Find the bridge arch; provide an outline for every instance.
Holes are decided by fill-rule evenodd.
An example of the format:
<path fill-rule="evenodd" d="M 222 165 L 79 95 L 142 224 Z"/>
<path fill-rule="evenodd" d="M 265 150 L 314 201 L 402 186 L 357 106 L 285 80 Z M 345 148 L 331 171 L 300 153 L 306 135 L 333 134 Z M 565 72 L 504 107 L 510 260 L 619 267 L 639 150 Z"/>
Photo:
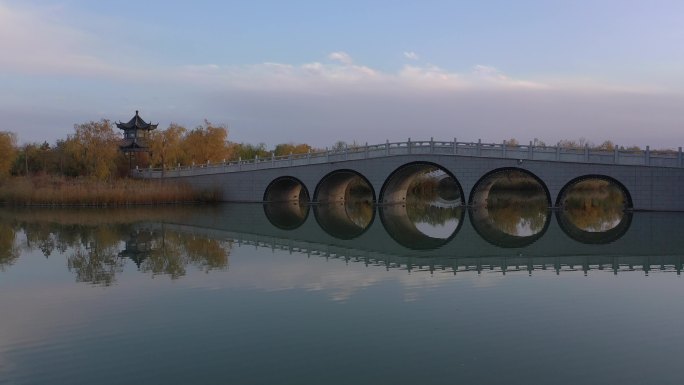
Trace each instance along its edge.
<path fill-rule="evenodd" d="M 431 172 L 442 172 L 445 177 L 438 180 L 438 195 L 442 191 L 449 189 L 456 189 L 456 196 L 438 197 L 450 201 L 460 200 L 459 205 L 465 205 L 463 190 L 457 178 L 446 168 L 436 163 L 425 161 L 417 161 L 404 164 L 394 170 L 387 178 L 383 184 L 378 201 L 384 204 L 399 203 L 405 203 L 407 198 L 409 188 L 412 182 L 417 178 Z M 443 185 L 446 188 L 442 189 Z"/>
<path fill-rule="evenodd" d="M 371 226 L 375 219 L 375 208 L 372 204 L 368 204 L 364 202 L 333 202 L 326 204 L 321 204 L 313 206 L 314 218 L 323 231 L 335 238 L 345 240 L 353 239 L 365 233 Z"/>
<path fill-rule="evenodd" d="M 530 234 L 515 234 L 507 231 L 506 226 L 500 226 L 490 215 L 486 207 L 480 208 L 469 208 L 469 217 L 471 224 L 478 235 L 487 242 L 495 246 L 506 248 L 522 248 L 530 245 L 542 238 L 550 226 L 552 214 L 550 208 L 536 217 L 542 221 L 536 225 L 542 224 Z"/>
<path fill-rule="evenodd" d="M 291 201 L 289 202 L 274 202 L 264 203 L 263 206 L 264 212 L 269 222 L 274 226 L 282 230 L 293 230 L 298 228 L 307 221 L 311 206 L 307 204 L 302 204 L 297 201 Z"/>
<path fill-rule="evenodd" d="M 308 190 L 303 182 L 297 178 L 292 176 L 282 176 L 275 179 L 269 183 L 264 192 L 263 199 L 264 202 L 292 202 L 290 201 L 306 202 L 310 202 L 310 196 Z"/>
<path fill-rule="evenodd" d="M 624 212 L 619 222 L 609 229 L 602 231 L 588 231 L 577 226 L 569 217 L 567 212 L 563 210 L 556 211 L 557 222 L 564 233 L 572 239 L 583 244 L 606 244 L 611 243 L 619 239 L 629 230 L 632 220 L 632 212 Z"/>
<path fill-rule="evenodd" d="M 530 178 L 537 183 L 539 187 L 542 191 L 546 198 L 547 203 L 547 207 L 551 207 L 552 203 L 550 191 L 543 180 L 533 173 L 525 169 L 514 167 L 505 167 L 492 170 L 485 174 L 474 184 L 469 196 L 468 206 L 486 206 L 488 198 L 492 188 L 499 182 L 502 182 L 511 177 L 517 175 Z"/>
<path fill-rule="evenodd" d="M 466 208 L 464 206 L 448 207 L 422 207 L 414 205 L 396 204 L 391 205 L 379 206 L 379 215 L 383 226 L 388 235 L 397 243 L 409 249 L 416 250 L 432 250 L 437 249 L 450 242 L 455 237 L 462 227 Z M 448 223 L 449 227 L 442 223 L 442 227 L 447 229 L 447 234 L 436 235 L 422 230 L 409 211 L 417 208 L 421 210 L 429 209 L 447 212 L 446 219 Z"/>
<path fill-rule="evenodd" d="M 315 189 L 313 201 L 321 203 L 342 202 L 348 200 L 351 195 L 358 194 L 361 200 L 371 203 L 376 201 L 375 191 L 372 184 L 364 175 L 357 171 L 350 169 L 339 169 L 326 174 L 318 183 Z"/>
<path fill-rule="evenodd" d="M 622 192 L 624 200 L 622 205 L 626 209 L 633 209 L 633 203 L 631 194 L 624 184 L 617 179 L 606 175 L 598 174 L 587 174 L 574 178 L 564 185 L 559 192 L 555 203 L 556 207 L 563 207 L 565 204 L 564 200 L 566 195 L 570 189 L 578 184 L 578 183 L 590 180 L 597 180 L 609 182 L 618 188 Z"/>

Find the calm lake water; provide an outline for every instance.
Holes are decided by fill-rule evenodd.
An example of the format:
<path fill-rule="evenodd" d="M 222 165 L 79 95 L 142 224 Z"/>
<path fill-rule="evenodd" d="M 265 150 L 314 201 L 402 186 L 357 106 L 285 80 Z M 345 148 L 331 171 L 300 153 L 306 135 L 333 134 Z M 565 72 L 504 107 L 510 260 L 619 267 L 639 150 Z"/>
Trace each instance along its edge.
<path fill-rule="evenodd" d="M 440 204 L 374 207 L 363 203 L 311 206 L 288 204 L 235 204 L 206 207 L 111 209 L 0 209 L 0 384 L 450 384 L 679 384 L 683 381 L 677 371 L 684 352 L 684 284 L 680 276 L 684 254 L 684 215 L 672 213 L 629 213 L 608 209 L 549 211 L 543 208 L 467 209 Z"/>

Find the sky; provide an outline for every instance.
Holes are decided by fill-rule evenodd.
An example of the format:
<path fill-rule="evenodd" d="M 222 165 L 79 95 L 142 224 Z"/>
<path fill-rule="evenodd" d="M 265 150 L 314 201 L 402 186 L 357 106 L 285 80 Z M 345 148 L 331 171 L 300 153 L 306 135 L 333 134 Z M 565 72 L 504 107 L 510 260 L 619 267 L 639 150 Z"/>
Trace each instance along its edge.
<path fill-rule="evenodd" d="M 289 142 L 308 143 L 322 148 L 339 140 L 374 143 L 424 139 L 497 142 L 515 137 L 521 144 L 537 138 L 551 145 L 562 139 L 586 139 L 597 144 L 609 139 L 618 144 L 674 148 L 684 145 L 684 4 L 679 0 L 633 1 L 629 0 L 407 1 L 180 1 L 0 0 L 0 131 L 15 131 L 20 143 L 54 141 L 72 133 L 74 124 L 105 118 L 114 121 L 128 121 L 138 109 L 142 117 L 166 128 L 172 121 L 191 129 L 207 121 L 228 126 L 230 141 L 273 144 Z"/>

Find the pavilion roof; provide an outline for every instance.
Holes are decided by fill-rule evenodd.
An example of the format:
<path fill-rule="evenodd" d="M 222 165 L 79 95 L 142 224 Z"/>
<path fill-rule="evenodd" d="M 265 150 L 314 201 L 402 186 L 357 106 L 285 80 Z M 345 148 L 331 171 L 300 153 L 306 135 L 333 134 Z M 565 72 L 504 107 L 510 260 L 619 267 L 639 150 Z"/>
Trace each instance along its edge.
<path fill-rule="evenodd" d="M 153 130 L 157 128 L 158 124 L 152 124 L 144 121 L 139 115 L 139 111 L 136 110 L 135 115 L 129 122 L 125 123 L 121 122 L 117 122 L 116 124 L 119 129 L 126 130 L 134 129 L 147 130 Z"/>

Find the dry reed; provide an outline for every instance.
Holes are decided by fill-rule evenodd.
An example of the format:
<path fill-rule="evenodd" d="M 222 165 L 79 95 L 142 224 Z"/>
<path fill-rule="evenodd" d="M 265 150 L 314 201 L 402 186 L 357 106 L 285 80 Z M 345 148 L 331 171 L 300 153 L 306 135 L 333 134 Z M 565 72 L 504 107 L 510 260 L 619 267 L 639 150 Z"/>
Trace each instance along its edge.
<path fill-rule="evenodd" d="M 123 206 L 153 204 L 171 204 L 216 201 L 216 193 L 195 190 L 187 185 L 169 182 L 133 180 L 129 179 L 120 179 L 108 182 L 82 178 L 69 178 L 50 176 L 35 176 L 31 177 L 14 177 L 0 183 L 0 203 L 16 206 Z"/>

